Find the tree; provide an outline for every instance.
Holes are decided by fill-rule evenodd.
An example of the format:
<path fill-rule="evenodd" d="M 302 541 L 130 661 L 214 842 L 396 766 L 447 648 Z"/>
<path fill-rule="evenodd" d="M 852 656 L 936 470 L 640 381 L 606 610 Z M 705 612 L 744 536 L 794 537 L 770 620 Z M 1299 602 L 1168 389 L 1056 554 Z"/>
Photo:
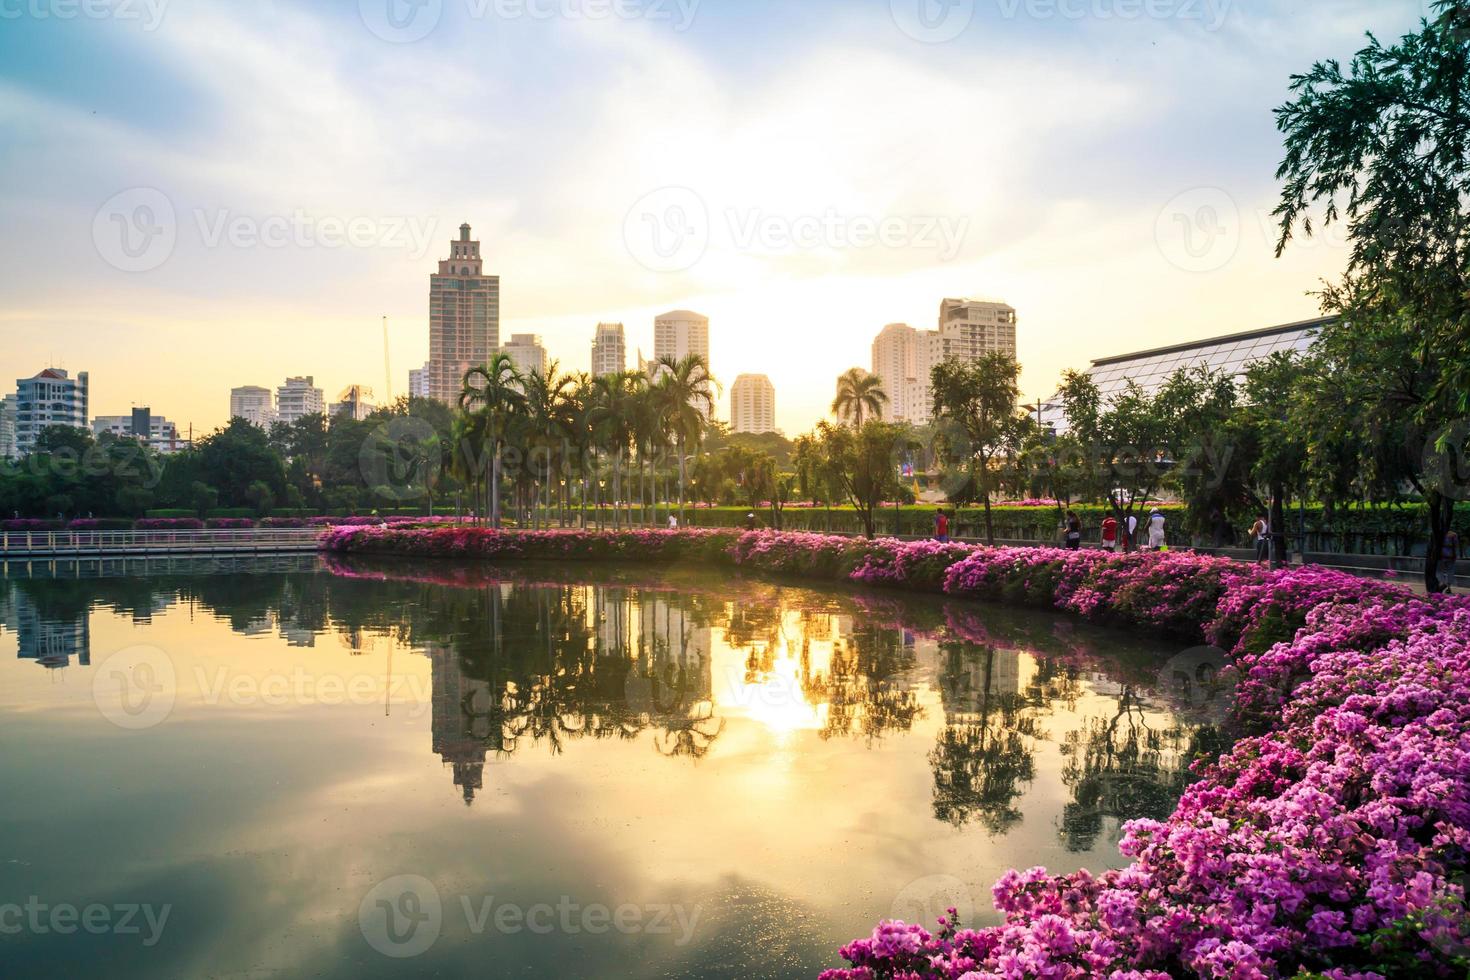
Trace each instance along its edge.
<path fill-rule="evenodd" d="M 699 447 L 709 419 L 714 413 L 716 384 L 702 356 L 692 354 L 680 359 L 666 356 L 658 362 L 657 397 L 666 430 L 675 446 L 678 458 L 680 523 L 684 524 L 686 491 L 686 449 Z"/>
<path fill-rule="evenodd" d="M 1023 430 L 1017 408 L 1019 365 L 1008 355 L 994 351 L 973 362 L 950 358 L 934 367 L 930 376 L 934 415 L 940 426 L 936 446 L 941 457 L 966 468 L 972 485 L 984 506 L 987 542 L 994 545 L 994 529 L 991 505 L 996 479 L 995 462 L 1005 447 L 1014 445 Z"/>
<path fill-rule="evenodd" d="M 838 377 L 836 396 L 830 408 L 835 417 L 851 423 L 853 429 L 861 429 L 866 418 L 875 419 L 880 418 L 884 407 L 890 399 L 882 386 L 881 378 L 855 366 Z"/>
<path fill-rule="evenodd" d="M 1252 487 L 1265 487 L 1270 514 L 1272 556 L 1278 565 L 1284 565 L 1288 552 L 1285 533 L 1285 501 L 1288 495 L 1305 494 L 1309 423 L 1302 417 L 1300 380 L 1313 372 L 1308 359 L 1293 353 L 1279 352 L 1248 366 L 1243 385 L 1245 398 L 1232 429 L 1240 435 L 1242 444 L 1248 448 L 1249 477 Z M 1257 498 L 1252 501 L 1259 511 L 1261 501 Z"/>
<path fill-rule="evenodd" d="M 1467 233 L 1467 206 L 1470 196 L 1470 51 L 1465 42 L 1470 26 L 1470 5 L 1460 0 L 1436 0 L 1434 20 L 1389 46 L 1372 36 L 1344 70 L 1337 61 L 1324 61 L 1291 80 L 1292 99 L 1276 110 L 1278 128 L 1285 134 L 1285 156 L 1276 174 L 1284 184 L 1275 214 L 1279 220 L 1278 256 L 1298 232 L 1313 234 L 1313 214 L 1320 210 L 1322 225 L 1346 221 L 1351 255 L 1343 279 L 1323 290 L 1323 309 L 1370 333 L 1382 347 L 1365 352 L 1391 380 L 1384 403 L 1363 406 L 1366 415 L 1399 427 L 1389 414 L 1408 411 L 1418 432 L 1439 440 L 1429 454 L 1457 452 L 1460 447 L 1443 438 L 1455 416 L 1470 409 L 1470 237 Z M 1430 521 L 1426 587 L 1437 591 L 1435 572 L 1457 492 L 1448 480 L 1423 488 Z M 1395 363 L 1376 356 L 1388 351 L 1408 360 Z"/>
<path fill-rule="evenodd" d="M 817 435 L 826 472 L 833 485 L 852 505 L 862 523 L 867 539 L 875 537 L 876 513 L 883 501 L 900 493 L 897 461 L 908 445 L 911 436 L 903 426 L 871 420 L 858 429 L 823 422 L 818 424 Z"/>
<path fill-rule="evenodd" d="M 491 448 L 489 512 L 492 526 L 498 529 L 501 525 L 500 489 L 503 452 L 514 424 L 525 416 L 525 397 L 522 387 L 522 379 L 509 355 L 496 352 L 486 364 L 470 369 L 463 378 L 459 408 L 474 421 L 462 431 L 468 442 L 458 448 L 462 454 L 474 453 L 476 445 Z M 483 458 L 473 466 L 474 471 L 483 473 Z"/>

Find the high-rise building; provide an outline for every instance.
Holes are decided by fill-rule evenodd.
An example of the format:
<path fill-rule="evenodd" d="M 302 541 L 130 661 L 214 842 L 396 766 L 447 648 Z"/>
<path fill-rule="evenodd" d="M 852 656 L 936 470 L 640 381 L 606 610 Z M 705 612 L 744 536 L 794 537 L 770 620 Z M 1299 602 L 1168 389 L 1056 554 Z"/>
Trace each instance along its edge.
<path fill-rule="evenodd" d="M 7 395 L 0 399 L 0 459 L 13 459 L 16 455 L 16 421 L 17 399 L 15 395 Z"/>
<path fill-rule="evenodd" d="M 932 414 L 930 379 L 933 367 L 950 358 L 973 362 L 990 353 L 1004 353 L 1015 359 L 1017 354 L 1016 311 L 1006 303 L 945 298 L 941 304 L 937 330 L 921 331 L 902 323 L 889 324 L 879 334 L 872 344 L 872 372 L 882 380 L 888 403 L 883 413 L 886 419 L 926 425 Z"/>
<path fill-rule="evenodd" d="M 769 378 L 762 374 L 742 374 L 736 378 L 731 388 L 730 403 L 730 420 L 733 433 L 759 434 L 775 431 L 775 388 Z"/>
<path fill-rule="evenodd" d="M 709 318 L 689 311 L 674 311 L 655 318 L 655 336 L 654 365 L 649 373 L 651 377 L 656 377 L 662 369 L 658 365 L 667 357 L 679 362 L 689 355 L 697 355 L 703 358 L 707 370 L 713 377 L 713 370 L 710 360 L 709 333 Z M 708 415 L 708 407 L 701 403 L 700 412 Z"/>
<path fill-rule="evenodd" d="M 626 339 L 624 325 L 620 323 L 600 323 L 597 327 L 592 344 L 591 371 L 594 376 L 623 373 L 626 369 Z"/>
<path fill-rule="evenodd" d="M 1016 310 L 1005 303 L 964 299 L 944 299 L 941 304 L 937 337 L 931 359 L 936 364 L 950 358 L 974 362 L 989 353 L 1003 353 L 1014 359 L 1017 355 Z"/>
<path fill-rule="evenodd" d="M 189 448 L 189 440 L 180 438 L 176 424 L 164 417 L 153 414 L 149 408 L 134 408 L 129 416 L 98 416 L 92 420 L 91 426 L 94 436 L 100 436 L 109 433 L 118 437 L 137 439 L 155 451 L 164 454 L 170 454 Z"/>
<path fill-rule="evenodd" d="M 674 311 L 655 318 L 654 359 L 658 361 L 666 357 L 680 360 L 692 354 L 701 355 L 710 371 L 709 319 L 699 314 L 687 311 Z"/>
<path fill-rule="evenodd" d="M 499 347 L 500 295 L 499 276 L 484 276 L 480 242 L 471 239 L 470 224 L 462 224 L 458 241 L 452 241 L 450 258 L 439 262 L 439 272 L 431 276 L 429 395 L 450 404 L 457 404 L 465 373 L 472 368 L 485 364 Z"/>
<path fill-rule="evenodd" d="M 256 386 L 244 386 L 231 389 L 230 401 L 230 418 L 240 418 L 267 431 L 276 419 L 276 411 L 274 394 L 270 389 Z"/>
<path fill-rule="evenodd" d="M 30 379 L 17 379 L 15 439 L 17 456 L 23 456 L 31 452 L 39 435 L 48 427 L 59 425 L 83 429 L 87 428 L 89 387 L 89 374 L 81 371 L 74 380 L 63 369 L 47 368 Z"/>
<path fill-rule="evenodd" d="M 410 369 L 409 374 L 409 396 L 417 398 L 430 398 L 430 387 L 429 382 L 431 365 L 427 361 L 422 369 Z"/>
<path fill-rule="evenodd" d="M 525 334 L 514 334 L 500 351 L 510 357 L 517 371 L 523 374 L 534 372 L 545 375 L 549 362 L 548 354 L 539 335 Z"/>
<path fill-rule="evenodd" d="M 880 378 L 888 400 L 882 414 L 886 419 L 921 424 L 928 419 L 930 412 L 928 403 L 929 335 L 903 323 L 893 323 L 884 327 L 872 344 L 872 373 Z"/>
<path fill-rule="evenodd" d="M 277 420 L 290 425 L 305 416 L 316 414 L 325 414 L 325 400 L 323 390 L 315 386 L 314 376 L 288 378 L 277 390 L 276 395 Z"/>
<path fill-rule="evenodd" d="M 351 385 L 340 393 L 333 409 L 333 415 L 343 415 L 358 421 L 366 419 L 374 410 L 374 406 L 370 400 L 374 397 L 371 389 L 360 385 Z"/>

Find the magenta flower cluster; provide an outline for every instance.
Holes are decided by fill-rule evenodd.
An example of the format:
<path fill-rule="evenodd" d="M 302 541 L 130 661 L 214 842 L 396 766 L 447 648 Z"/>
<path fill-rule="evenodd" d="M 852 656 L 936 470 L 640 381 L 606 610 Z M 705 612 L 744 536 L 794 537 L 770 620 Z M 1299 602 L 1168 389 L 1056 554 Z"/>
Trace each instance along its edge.
<path fill-rule="evenodd" d="M 875 980 L 879 978 L 1164 980 L 1185 975 L 1227 980 L 1322 977 L 1332 980 L 1465 976 L 1470 968 L 1470 925 L 1464 884 L 1470 868 L 1470 599 L 1415 596 L 1400 588 L 1315 568 L 1274 571 L 1186 553 L 1113 554 L 1097 551 L 992 548 L 761 532 L 661 531 L 508 533 L 457 528 L 442 530 L 340 529 L 327 534 L 328 547 L 424 555 L 721 560 L 754 570 L 943 592 L 949 595 L 1050 607 L 1098 621 L 1160 630 L 1227 650 L 1237 685 L 1233 719 L 1241 737 L 1226 755 L 1203 768 L 1168 820 L 1128 823 L 1121 846 L 1131 865 L 1115 871 L 1054 876 L 1040 868 L 1006 873 L 993 890 L 1002 925 L 974 930 L 945 918 L 934 933 L 919 924 L 886 922 L 840 951 L 849 966 L 824 973 L 825 980 Z"/>

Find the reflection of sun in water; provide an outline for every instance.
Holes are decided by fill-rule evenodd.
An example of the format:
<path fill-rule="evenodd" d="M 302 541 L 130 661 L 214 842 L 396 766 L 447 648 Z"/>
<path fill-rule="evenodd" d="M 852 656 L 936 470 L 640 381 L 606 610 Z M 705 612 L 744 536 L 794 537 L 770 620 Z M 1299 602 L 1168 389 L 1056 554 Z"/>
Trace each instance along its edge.
<path fill-rule="evenodd" d="M 797 731 L 822 729 L 827 721 L 828 707 L 827 703 L 812 704 L 803 687 L 800 660 L 793 656 L 783 636 L 769 667 L 748 678 L 742 674 L 731 678 L 733 688 L 726 702 L 734 713 L 742 713 L 765 726 L 774 734 L 783 739 Z"/>

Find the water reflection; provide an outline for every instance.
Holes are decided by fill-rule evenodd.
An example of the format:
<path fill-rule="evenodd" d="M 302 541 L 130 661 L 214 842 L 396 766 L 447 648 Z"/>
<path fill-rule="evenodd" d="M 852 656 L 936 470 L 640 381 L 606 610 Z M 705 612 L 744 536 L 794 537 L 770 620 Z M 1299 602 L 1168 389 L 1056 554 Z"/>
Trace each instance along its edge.
<path fill-rule="evenodd" d="M 0 665 L 0 730 L 15 749 L 0 760 L 0 772 L 21 791 L 0 804 L 0 824 L 24 840 L 33 821 L 20 799 L 59 797 L 87 785 L 93 805 L 149 835 L 115 852 L 144 849 L 158 862 L 175 836 L 194 836 L 142 801 L 195 788 L 166 774 L 231 771 L 230 780 L 198 793 L 221 797 L 218 828 L 180 853 L 233 855 L 241 839 L 268 839 L 256 851 L 309 855 L 339 844 L 384 877 L 409 870 L 453 878 L 458 867 L 500 868 L 492 892 L 536 890 L 536 876 L 568 859 L 622 894 L 719 895 L 751 936 L 741 946 L 750 973 L 805 973 L 828 964 L 835 945 L 893 913 L 894 894 L 912 878 L 964 869 L 969 890 L 981 897 L 1005 866 L 1047 864 L 1059 871 L 1118 864 L 1115 843 L 1123 820 L 1167 813 L 1184 785 L 1189 759 L 1218 747 L 1218 736 L 1157 693 L 1155 679 L 1169 652 L 1143 639 L 1033 612 L 882 593 L 820 591 L 690 571 L 573 567 L 318 563 L 313 558 L 287 566 L 171 566 L 154 574 L 0 579 L 0 625 L 17 652 Z M 179 676 L 176 708 L 153 732 L 121 732 L 98 720 L 88 698 L 111 653 L 134 642 L 168 649 Z M 319 686 L 284 706 L 206 696 L 233 687 L 216 682 L 297 672 L 372 681 L 362 704 L 322 698 Z M 355 919 L 357 880 L 339 897 L 317 897 L 301 917 Z M 49 856 L 0 870 L 0 889 L 32 889 Z M 322 747 L 311 763 L 239 764 L 281 746 Z M 760 927 L 733 895 L 758 896 L 762 907 L 792 910 Z M 64 772 L 31 764 L 59 745 L 77 746 Z M 106 852 L 92 859 L 102 873 L 128 879 L 127 862 Z M 387 840 L 446 857 L 382 858 Z M 88 887 L 64 862 L 50 890 Z M 233 809 L 270 814 L 262 825 L 230 823 Z M 337 973 L 347 968 L 311 959 L 301 972 Z M 513 861 L 495 847 L 504 839 L 526 850 Z M 635 955 L 621 973 L 658 972 Z M 69 814 L 48 818 L 67 837 Z M 650 844 L 620 863 L 634 840 Z M 110 774 L 132 772 L 125 791 Z"/>

